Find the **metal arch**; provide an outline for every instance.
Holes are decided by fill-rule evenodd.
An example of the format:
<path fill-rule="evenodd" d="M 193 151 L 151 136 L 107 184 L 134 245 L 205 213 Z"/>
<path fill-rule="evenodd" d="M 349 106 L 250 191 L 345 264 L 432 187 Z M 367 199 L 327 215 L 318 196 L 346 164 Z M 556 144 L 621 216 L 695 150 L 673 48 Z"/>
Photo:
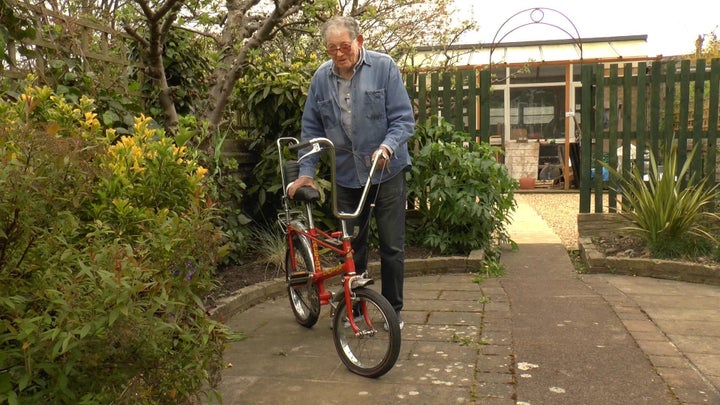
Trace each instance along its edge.
<path fill-rule="evenodd" d="M 580 61 L 583 61 L 583 46 L 581 37 L 577 28 L 570 18 L 561 12 L 555 9 L 543 7 L 536 7 L 523 10 L 516 13 L 504 21 L 494 35 L 489 54 L 489 65 L 491 68 L 493 63 L 492 58 L 494 52 L 498 46 L 510 34 L 521 28 L 535 24 L 541 24 L 556 28 L 568 35 L 578 47 L 580 51 Z M 544 21 L 546 11 L 551 11 L 563 17 L 570 25 L 574 31 L 574 34 L 566 29 L 558 25 Z M 527 13 L 530 21 L 518 25 L 508 31 L 498 39 L 498 35 L 500 35 L 503 28 L 512 20 L 523 13 Z"/>
<path fill-rule="evenodd" d="M 491 77 L 492 73 L 493 56 L 494 52 L 500 43 L 510 34 L 521 28 L 535 24 L 541 24 L 556 28 L 568 35 L 579 49 L 580 53 L 580 64 L 582 67 L 583 61 L 583 46 L 581 37 L 577 28 L 570 18 L 560 11 L 551 8 L 539 7 L 534 7 L 523 10 L 516 13 L 507 19 L 500 26 L 496 32 L 491 45 L 489 54 L 488 69 Z M 566 29 L 558 25 L 544 21 L 546 10 L 558 14 L 567 21 L 572 28 L 574 34 Z M 509 22 L 523 13 L 527 13 L 530 20 L 529 22 L 521 23 L 508 31 L 498 39 L 503 29 Z M 570 158 L 569 153 L 569 131 L 566 123 L 564 163 L 564 173 L 569 173 L 569 162 Z M 566 175 L 565 189 L 568 189 L 570 183 Z M 577 124 L 573 115 L 572 120 Z M 505 143 L 503 134 L 503 144 Z"/>

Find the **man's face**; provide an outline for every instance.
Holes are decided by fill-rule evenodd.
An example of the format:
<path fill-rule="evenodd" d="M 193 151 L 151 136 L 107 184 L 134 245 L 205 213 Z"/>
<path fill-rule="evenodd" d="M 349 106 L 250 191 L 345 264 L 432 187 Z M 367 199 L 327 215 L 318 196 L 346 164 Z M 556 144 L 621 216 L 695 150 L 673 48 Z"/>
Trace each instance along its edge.
<path fill-rule="evenodd" d="M 351 72 L 358 61 L 360 56 L 360 50 L 363 40 L 362 35 L 352 39 L 350 35 L 346 30 L 331 30 L 326 33 L 326 50 L 334 62 L 338 69 L 342 72 Z"/>

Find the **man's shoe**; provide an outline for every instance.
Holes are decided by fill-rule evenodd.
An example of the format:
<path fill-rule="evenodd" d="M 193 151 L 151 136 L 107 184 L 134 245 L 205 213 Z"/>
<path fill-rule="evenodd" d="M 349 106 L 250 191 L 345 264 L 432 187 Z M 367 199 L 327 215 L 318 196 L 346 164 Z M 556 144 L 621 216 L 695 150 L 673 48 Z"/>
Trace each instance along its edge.
<path fill-rule="evenodd" d="M 399 326 L 400 330 L 403 330 L 404 326 L 404 322 L 398 313 Z M 388 324 L 386 323 L 384 323 L 384 330 L 387 331 L 389 330 Z"/>
<path fill-rule="evenodd" d="M 342 325 L 346 328 L 350 328 L 350 323 L 346 316 L 343 318 L 344 324 Z M 363 317 L 360 315 L 356 315 L 358 316 L 354 316 L 354 320 L 356 324 L 357 324 L 363 320 Z M 334 324 L 333 326 L 334 319 L 330 317 L 330 329 L 333 329 Z"/>
<path fill-rule="evenodd" d="M 358 309 L 353 309 L 353 317 L 356 324 L 361 321 L 363 317 Z M 347 317 L 343 317 L 344 325 L 345 328 L 350 328 L 351 326 L 349 321 Z M 331 317 L 330 321 L 331 325 L 330 326 L 331 330 L 333 327 L 333 320 Z"/>
<path fill-rule="evenodd" d="M 356 324 L 356 325 L 364 319 L 362 316 L 363 315 L 354 315 L 354 321 Z M 350 322 L 346 317 L 344 320 L 344 326 L 345 328 L 349 328 L 351 327 Z"/>
<path fill-rule="evenodd" d="M 362 315 L 360 314 L 359 309 L 353 309 L 353 314 L 354 320 L 356 324 L 361 320 L 363 319 Z M 343 317 L 344 325 L 345 329 L 350 327 L 350 323 L 347 317 Z M 334 318 L 332 315 L 330 318 L 330 329 L 333 329 Z"/>

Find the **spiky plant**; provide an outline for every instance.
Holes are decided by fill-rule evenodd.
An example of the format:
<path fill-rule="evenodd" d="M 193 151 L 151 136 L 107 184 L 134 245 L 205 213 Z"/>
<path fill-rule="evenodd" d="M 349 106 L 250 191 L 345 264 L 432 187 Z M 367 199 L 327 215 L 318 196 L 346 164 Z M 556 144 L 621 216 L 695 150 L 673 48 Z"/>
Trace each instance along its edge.
<path fill-rule="evenodd" d="M 699 144 L 695 146 L 678 172 L 677 146 L 672 141 L 664 154 L 662 170 L 651 151 L 648 178 L 644 179 L 638 168 L 634 167 L 628 177 L 624 176 L 606 163 L 600 162 L 618 182 L 623 195 L 622 215 L 631 221 L 632 225 L 623 229 L 645 238 L 651 252 L 657 257 L 677 257 L 689 254 L 706 253 L 719 243 L 708 226 L 717 225 L 720 219 L 715 207 L 720 197 L 719 184 L 711 185 L 708 177 L 699 178 L 696 173 L 690 174 L 690 166 Z"/>
<path fill-rule="evenodd" d="M 277 277 L 283 268 L 285 260 L 285 253 L 286 247 L 284 235 L 277 228 L 263 227 L 259 227 L 252 230 L 252 238 L 255 242 L 253 250 L 257 255 L 257 259 L 265 264 L 265 277 L 267 278 L 268 270 L 272 269 L 276 270 L 273 277 Z"/>

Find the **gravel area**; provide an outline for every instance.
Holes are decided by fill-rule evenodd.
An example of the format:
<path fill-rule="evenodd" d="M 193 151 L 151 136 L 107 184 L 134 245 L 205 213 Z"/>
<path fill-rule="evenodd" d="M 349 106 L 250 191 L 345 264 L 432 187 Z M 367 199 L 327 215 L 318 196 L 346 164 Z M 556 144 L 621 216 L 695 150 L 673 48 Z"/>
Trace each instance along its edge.
<path fill-rule="evenodd" d="M 573 251 L 578 250 L 577 216 L 579 212 L 580 197 L 578 193 L 515 193 L 516 201 L 521 201 L 532 206 L 535 210 L 559 237 L 568 250 Z M 592 213 L 594 204 L 591 203 L 591 211 Z M 606 208 L 607 203 L 603 204 Z"/>
<path fill-rule="evenodd" d="M 577 216 L 579 212 L 579 193 L 515 193 L 516 201 L 521 201 L 531 206 L 543 219 L 559 237 L 568 251 L 575 251 L 579 249 L 578 243 Z M 648 250 L 644 241 L 637 238 L 627 237 L 619 237 L 617 238 L 601 238 L 596 243 L 596 247 L 605 254 L 609 256 L 628 257 L 652 257 L 652 253 Z M 710 254 L 701 255 L 695 254 L 688 257 L 672 259 L 674 260 L 705 264 L 716 266 L 720 264 L 719 258 Z M 607 213 L 608 200 L 605 194 L 603 205 Z M 591 199 L 591 207 L 590 212 L 594 212 L 594 199 Z"/>

